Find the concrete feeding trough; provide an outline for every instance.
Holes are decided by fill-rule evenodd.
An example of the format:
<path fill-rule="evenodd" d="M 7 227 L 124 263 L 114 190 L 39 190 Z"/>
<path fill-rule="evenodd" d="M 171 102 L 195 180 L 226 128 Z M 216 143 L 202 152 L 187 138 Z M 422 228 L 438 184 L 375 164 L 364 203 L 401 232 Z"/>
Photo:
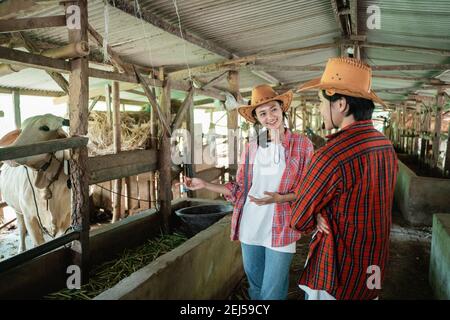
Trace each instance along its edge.
<path fill-rule="evenodd" d="M 399 170 L 397 176 L 394 199 L 404 218 L 412 225 L 422 225 L 431 226 L 433 214 L 437 212 L 447 212 L 450 204 L 449 196 L 450 192 L 450 179 L 444 179 L 419 176 L 402 162 L 398 160 Z"/>
<path fill-rule="evenodd" d="M 175 299 L 226 299 L 232 292 L 244 275 L 241 252 L 239 243 L 230 241 L 230 216 L 226 216 L 219 221 L 194 236 L 175 249 L 161 256 L 146 266 L 138 270 L 112 287 L 93 299 L 97 300 L 114 300 Z"/>
<path fill-rule="evenodd" d="M 430 260 L 429 281 L 434 293 L 435 298 L 442 300 L 450 300 L 450 214 L 434 214 L 433 219 L 432 242 Z"/>

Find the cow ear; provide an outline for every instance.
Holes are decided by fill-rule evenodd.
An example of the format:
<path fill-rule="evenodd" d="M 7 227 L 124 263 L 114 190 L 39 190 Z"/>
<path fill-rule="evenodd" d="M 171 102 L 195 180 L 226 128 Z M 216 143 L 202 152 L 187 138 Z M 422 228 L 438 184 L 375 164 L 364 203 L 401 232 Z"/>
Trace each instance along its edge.
<path fill-rule="evenodd" d="M 1 138 L 0 139 L 0 147 L 3 147 L 8 146 L 14 143 L 17 139 L 21 132 L 21 129 L 17 129 L 15 130 L 10 132 L 5 135 Z"/>
<path fill-rule="evenodd" d="M 43 188 L 47 187 L 48 183 L 48 178 L 47 180 L 46 172 L 42 171 L 38 171 L 36 177 L 35 181 L 34 182 L 34 186 L 39 189 L 43 189 Z"/>

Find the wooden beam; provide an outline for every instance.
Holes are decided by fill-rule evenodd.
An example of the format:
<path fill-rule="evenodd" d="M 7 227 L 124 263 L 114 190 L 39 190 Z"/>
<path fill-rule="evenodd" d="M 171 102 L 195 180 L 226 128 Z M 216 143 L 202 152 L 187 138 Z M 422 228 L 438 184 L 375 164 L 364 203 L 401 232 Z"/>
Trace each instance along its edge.
<path fill-rule="evenodd" d="M 70 63 L 62 59 L 56 59 L 34 54 L 29 53 L 0 46 L 0 62 L 11 64 L 16 64 L 20 65 L 39 69 L 48 70 L 59 72 L 63 72 L 67 73 L 71 71 L 71 67 Z"/>
<path fill-rule="evenodd" d="M 172 123 L 171 128 L 172 132 L 180 127 L 186 113 L 189 109 L 193 102 L 193 99 L 194 91 L 192 88 L 188 93 L 188 94 L 185 98 L 176 116 Z"/>
<path fill-rule="evenodd" d="M 365 42 L 362 42 L 357 44 L 361 45 L 360 46 L 368 48 L 377 48 L 403 51 L 421 53 L 430 54 L 442 56 L 450 56 L 450 50 L 430 48 L 419 47 L 413 46 L 400 45 L 383 43 Z"/>
<path fill-rule="evenodd" d="M 432 70 L 444 70 L 450 68 L 450 64 L 421 64 L 419 65 L 388 65 L 372 66 L 372 71 L 397 71 L 401 70 L 405 71 Z M 270 65 L 263 64 L 259 65 L 244 66 L 239 69 L 254 70 L 261 70 L 282 72 L 315 71 L 323 71 L 325 67 L 321 66 L 294 66 Z"/>
<path fill-rule="evenodd" d="M 255 63 L 258 60 L 268 60 L 304 53 L 312 52 L 325 49 L 337 47 L 337 43 L 327 43 L 299 48 L 290 49 L 281 51 L 261 54 L 256 54 L 230 60 L 225 60 L 221 62 L 208 65 L 190 68 L 191 75 L 195 75 L 209 73 L 213 72 L 234 70 L 245 67 L 246 65 Z M 170 73 L 170 77 L 173 79 L 181 79 L 189 76 L 189 69 L 184 69 Z M 322 67 L 319 71 L 323 71 Z"/>
<path fill-rule="evenodd" d="M 88 282 L 89 274 L 89 230 L 90 226 L 89 219 L 89 178 L 87 167 L 88 152 L 87 147 L 81 147 L 73 150 L 70 162 L 70 176 L 72 184 L 72 224 L 74 228 L 80 230 L 80 237 L 79 241 L 75 241 L 72 247 L 75 253 L 74 262 L 81 268 L 81 279 L 83 284 Z M 88 58 L 86 56 L 72 59 L 71 64 L 69 80 L 69 92 L 70 136 L 86 136 L 88 131 L 89 101 L 89 91 Z M 87 0 L 79 0 L 75 3 L 80 9 L 80 29 L 69 29 L 68 33 L 69 43 L 75 43 L 83 41 L 87 43 L 87 19 L 88 15 L 87 8 Z M 65 2 L 66 6 L 73 3 Z M 44 57 L 40 57 L 40 59 L 49 59 Z"/>
<path fill-rule="evenodd" d="M 67 80 L 59 73 L 53 71 L 45 70 L 50 77 L 57 83 L 64 92 L 68 93 L 69 91 L 69 85 Z M 34 54 L 38 53 L 39 55 L 39 49 L 26 35 L 21 32 L 18 32 L 14 35 L 23 42 L 28 51 Z"/>
<path fill-rule="evenodd" d="M 140 83 L 149 101 L 152 106 L 157 112 L 159 118 L 165 130 L 165 135 L 170 135 L 171 133 L 170 127 L 167 121 L 171 117 L 167 118 L 166 118 L 163 113 L 160 106 L 157 102 L 155 97 L 149 87 L 149 84 L 147 83 L 147 79 L 140 74 L 140 73 L 135 70 L 136 74 L 140 81 Z M 164 81 L 163 83 L 163 89 L 164 87 Z M 170 96 L 169 99 L 170 101 Z"/>
<path fill-rule="evenodd" d="M 89 68 L 89 76 L 91 77 L 104 79 L 123 82 L 128 82 L 121 85 L 122 91 L 130 90 L 136 88 L 139 83 L 139 80 L 136 74 L 122 74 L 115 72 L 111 72 L 97 69 Z M 225 102 L 225 95 L 219 90 L 211 88 L 207 88 L 205 89 L 195 89 L 196 94 L 214 98 Z M 184 81 L 172 81 L 172 88 L 175 90 L 187 92 L 189 91 L 191 86 L 188 82 Z M 146 82 L 149 86 L 156 87 L 162 87 L 162 82 L 157 79 L 152 79 L 145 76 Z M 58 99 L 54 99 L 54 104 L 66 103 L 68 99 L 67 95 L 66 97 L 61 97 Z M 90 90 L 90 98 L 100 95 L 95 90 Z"/>
<path fill-rule="evenodd" d="M 133 106 L 144 107 L 149 104 L 147 103 L 149 102 L 129 99 L 125 99 L 121 98 L 120 100 L 120 104 L 122 105 L 126 104 L 127 105 Z M 106 101 L 106 98 L 103 96 L 98 96 L 96 97 L 93 98 L 98 100 L 96 101 Z"/>
<path fill-rule="evenodd" d="M 89 183 L 92 184 L 123 178 L 155 170 L 157 169 L 157 151 L 153 149 L 151 150 L 142 150 L 122 151 L 116 154 L 105 155 L 101 156 L 91 157 L 88 158 L 89 175 Z"/>
<path fill-rule="evenodd" d="M 347 33 L 346 25 L 345 27 L 344 22 L 341 18 L 340 9 L 338 5 L 337 0 L 331 0 L 331 5 L 334 15 L 335 18 L 342 37 L 347 37 L 351 34 Z"/>
<path fill-rule="evenodd" d="M 215 77 L 206 83 L 202 83 L 200 88 L 198 89 L 204 89 L 208 87 L 212 87 L 213 85 L 218 83 L 226 78 L 228 74 L 228 72 L 223 72 L 223 73 Z M 194 79 L 194 81 L 196 81 L 200 82 L 198 79 Z"/>
<path fill-rule="evenodd" d="M 21 31 L 35 29 L 44 28 L 59 27 L 66 26 L 66 15 L 57 15 L 59 16 L 36 17 L 30 18 L 14 19 L 0 20 L 0 32 L 6 32 Z"/>
<path fill-rule="evenodd" d="M 182 30 L 177 24 L 171 24 L 160 18 L 156 15 L 146 10 L 140 10 L 130 3 L 123 0 L 109 0 L 109 3 L 116 8 L 136 17 L 136 16 L 158 28 L 159 28 L 180 38 L 183 40 L 226 58 L 226 59 L 239 58 L 236 54 L 232 53 L 228 50 L 211 41 L 199 37 L 186 30 Z M 276 83 L 277 84 L 281 81 L 263 71 L 252 71 L 253 73 L 267 81 Z"/>
<path fill-rule="evenodd" d="M 160 18 L 156 15 L 146 10 L 141 9 L 140 12 L 137 9 L 133 4 L 128 1 L 122 0 L 108 0 L 108 3 L 118 9 L 134 17 L 138 16 L 140 18 L 144 21 L 166 32 L 176 36 L 183 39 L 188 42 L 198 46 L 209 51 L 228 58 L 232 58 L 232 53 L 224 48 L 221 47 L 208 40 L 203 39 L 185 30 L 180 30 L 180 27 L 176 24 L 171 24 Z"/>
<path fill-rule="evenodd" d="M 72 137 L 70 138 L 51 140 L 44 142 L 28 145 L 16 146 L 1 148 L 0 161 L 10 160 L 15 159 L 19 159 L 25 157 L 42 154 L 49 153 L 54 153 L 54 152 L 66 149 L 77 148 L 87 145 L 88 138 L 84 137 Z"/>
<path fill-rule="evenodd" d="M 445 84 L 445 83 L 438 79 L 429 78 L 423 77 L 407 77 L 403 76 L 387 75 L 373 74 L 372 77 L 374 78 L 387 79 L 400 80 L 411 81 L 415 81 L 430 84 Z"/>

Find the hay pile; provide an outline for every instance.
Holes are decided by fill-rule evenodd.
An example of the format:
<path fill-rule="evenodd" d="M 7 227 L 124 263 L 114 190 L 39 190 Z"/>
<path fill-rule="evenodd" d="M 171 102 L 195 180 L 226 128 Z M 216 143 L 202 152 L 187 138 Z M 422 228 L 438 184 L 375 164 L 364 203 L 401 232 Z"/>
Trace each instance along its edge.
<path fill-rule="evenodd" d="M 121 150 L 130 150 L 147 148 L 150 139 L 150 112 L 141 111 L 139 112 L 121 112 Z M 89 155 L 91 156 L 107 154 L 113 153 L 113 135 L 112 124 L 108 126 L 107 119 L 107 113 L 100 111 L 91 111 L 89 116 L 88 133 L 89 140 L 88 147 Z"/>

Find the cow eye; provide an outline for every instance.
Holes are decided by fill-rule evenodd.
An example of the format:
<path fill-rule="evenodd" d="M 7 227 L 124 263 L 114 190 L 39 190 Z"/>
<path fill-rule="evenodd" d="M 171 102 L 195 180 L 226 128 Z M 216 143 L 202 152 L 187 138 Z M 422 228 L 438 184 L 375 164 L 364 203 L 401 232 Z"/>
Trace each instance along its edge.
<path fill-rule="evenodd" d="M 39 130 L 45 131 L 49 131 L 50 130 L 48 126 L 44 125 L 44 126 L 39 127 Z"/>

